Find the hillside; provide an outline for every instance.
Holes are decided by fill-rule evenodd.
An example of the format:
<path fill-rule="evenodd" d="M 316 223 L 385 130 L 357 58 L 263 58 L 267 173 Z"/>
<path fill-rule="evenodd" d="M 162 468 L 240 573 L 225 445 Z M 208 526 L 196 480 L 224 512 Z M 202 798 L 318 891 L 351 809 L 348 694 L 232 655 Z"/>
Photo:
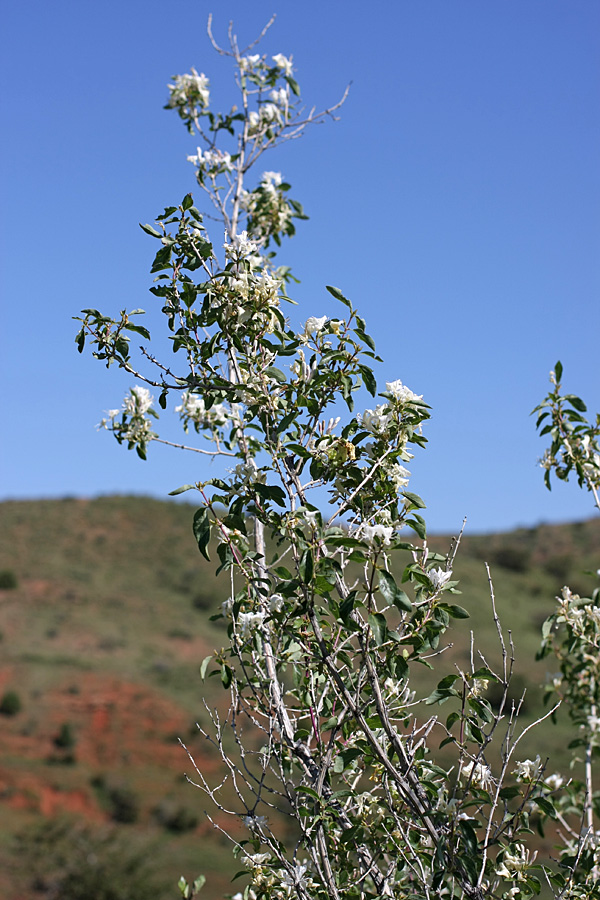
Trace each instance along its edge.
<path fill-rule="evenodd" d="M 226 584 L 215 579 L 214 567 L 197 553 L 191 529 L 192 507 L 135 497 L 0 503 L 0 667 L 0 698 L 8 694 L 18 697 L 17 709 L 0 717 L 0 895 L 7 900 L 51 897 L 64 849 L 67 857 L 80 847 L 85 858 L 111 856 L 113 871 L 130 864 L 116 845 L 152 858 L 160 875 L 138 875 L 139 885 L 147 877 L 155 900 L 178 897 L 176 882 L 181 873 L 190 879 L 203 871 L 210 879 L 209 899 L 231 890 L 226 871 L 230 849 L 203 818 L 204 797 L 183 779 L 190 766 L 176 739 L 182 737 L 207 771 L 217 772 L 217 763 L 194 725 L 203 715 L 202 697 L 208 692 L 209 703 L 222 701 L 223 692 L 213 680 L 204 685 L 199 678 L 199 662 L 224 640 L 222 626 L 207 619 L 221 601 Z M 462 538 L 455 570 L 463 592 L 460 602 L 472 615 L 451 638 L 453 645 L 445 662 L 446 670 L 469 654 L 471 627 L 478 647 L 493 661 L 498 653 L 483 560 L 492 566 L 498 610 L 504 626 L 514 634 L 517 660 L 514 696 L 526 689 L 527 722 L 539 708 L 540 684 L 546 678 L 546 665 L 534 663 L 541 622 L 553 609 L 553 599 L 565 582 L 583 595 L 591 590 L 600 557 L 600 519 L 575 524 L 521 529 L 512 533 Z M 543 747 L 553 769 L 562 766 L 569 732 L 564 722 L 532 734 L 522 755 L 535 755 Z M 432 548 L 446 551 L 450 539 L 437 536 L 430 541 Z"/>

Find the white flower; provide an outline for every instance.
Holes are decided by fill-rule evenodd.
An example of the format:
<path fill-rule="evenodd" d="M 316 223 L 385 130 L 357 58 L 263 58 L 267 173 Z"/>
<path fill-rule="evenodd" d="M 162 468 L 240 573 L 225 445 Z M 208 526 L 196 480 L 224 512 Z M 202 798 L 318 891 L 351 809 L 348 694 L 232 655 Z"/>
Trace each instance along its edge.
<path fill-rule="evenodd" d="M 197 154 L 188 156 L 187 160 L 198 167 L 208 171 L 232 171 L 233 167 L 231 156 L 228 152 L 217 149 L 204 151 L 198 146 Z"/>
<path fill-rule="evenodd" d="M 259 114 L 261 123 L 269 124 L 273 122 L 281 123 L 281 112 L 278 106 L 273 103 L 265 103 L 260 107 Z"/>
<path fill-rule="evenodd" d="M 390 479 L 393 483 L 396 489 L 399 490 L 404 487 L 409 483 L 410 471 L 400 464 L 395 464 L 390 467 L 387 473 Z"/>
<path fill-rule="evenodd" d="M 267 825 L 268 821 L 267 817 L 263 815 L 255 816 L 257 815 L 248 815 L 242 818 L 245 826 L 252 830 L 259 827 L 263 827 Z"/>
<path fill-rule="evenodd" d="M 513 771 L 518 780 L 529 781 L 533 781 L 537 779 L 541 773 L 543 766 L 540 756 L 538 754 L 535 760 L 527 759 L 521 762 L 517 762 L 516 767 Z"/>
<path fill-rule="evenodd" d="M 468 781 L 470 780 L 473 786 L 481 788 L 485 790 L 491 782 L 492 776 L 490 768 L 486 765 L 480 762 L 473 761 L 462 765 L 460 771 L 461 776 Z"/>
<path fill-rule="evenodd" d="M 529 851 L 525 849 L 523 844 L 517 843 L 514 850 L 515 851 L 505 850 L 502 862 L 497 870 L 497 874 L 502 877 L 508 879 L 521 879 L 525 870 L 533 863 L 537 854 L 537 850 L 533 855 L 531 860 Z"/>
<path fill-rule="evenodd" d="M 433 590 L 437 592 L 452 578 L 452 571 L 445 571 L 439 568 L 428 570 L 427 575 L 432 585 Z"/>
<path fill-rule="evenodd" d="M 253 68 L 259 64 L 261 60 L 261 56 L 259 54 L 255 54 L 240 58 L 239 62 L 239 66 L 242 71 L 247 71 Z"/>
<path fill-rule="evenodd" d="M 269 600 L 269 608 L 271 612 L 280 612 L 284 605 L 285 601 L 282 595 L 276 593 L 271 596 Z"/>
<path fill-rule="evenodd" d="M 300 864 L 296 863 L 292 872 L 285 872 L 283 876 L 282 883 L 283 887 L 298 887 L 307 888 L 307 882 L 305 874 L 308 868 L 306 864 Z"/>
<path fill-rule="evenodd" d="M 394 536 L 394 528 L 379 524 L 372 525 L 368 524 L 362 524 L 358 530 L 357 535 L 366 542 L 372 545 L 377 541 L 383 544 L 383 546 L 389 546 Z"/>
<path fill-rule="evenodd" d="M 233 600 L 230 598 L 222 602 L 221 607 L 222 615 L 227 618 L 231 618 L 233 606 Z"/>
<path fill-rule="evenodd" d="M 550 790 L 555 791 L 560 789 L 564 783 L 564 779 L 559 774 L 555 773 L 544 779 L 544 783 Z"/>
<path fill-rule="evenodd" d="M 281 185 L 282 181 L 282 174 L 279 172 L 272 171 L 268 171 L 263 173 L 261 180 L 261 184 L 264 186 L 277 186 Z"/>
<path fill-rule="evenodd" d="M 222 404 L 215 404 L 207 410 L 203 399 L 200 395 L 187 392 L 181 394 L 182 399 L 182 403 L 175 408 L 175 412 L 179 412 L 184 422 L 192 421 L 198 425 L 213 427 L 225 425 L 228 419 L 228 409 Z"/>
<path fill-rule="evenodd" d="M 489 680 L 482 678 L 474 678 L 470 685 L 470 691 L 472 696 L 477 697 L 481 696 L 487 689 L 489 685 Z"/>
<path fill-rule="evenodd" d="M 255 868 L 263 866 L 270 858 L 270 854 L 266 853 L 255 853 L 257 854 L 247 855 L 241 858 L 242 864 L 250 868 Z"/>
<path fill-rule="evenodd" d="M 386 383 L 386 391 L 392 394 L 394 398 L 399 404 L 416 403 L 423 400 L 422 395 L 417 395 L 403 384 L 401 380 L 398 380 Z"/>
<path fill-rule="evenodd" d="M 233 237 L 231 243 L 224 243 L 226 254 L 229 258 L 236 259 L 243 258 L 255 253 L 258 249 L 258 243 L 249 238 L 247 231 L 244 231 Z"/>
<path fill-rule="evenodd" d="M 238 615 L 237 622 L 237 627 L 242 638 L 246 638 L 259 628 L 263 621 L 265 616 L 265 614 L 261 612 L 243 612 Z"/>
<path fill-rule="evenodd" d="M 144 415 L 152 406 L 154 399 L 150 392 L 146 387 L 136 386 L 130 390 L 130 394 L 124 398 L 123 409 L 130 415 Z"/>
<path fill-rule="evenodd" d="M 192 74 L 186 74 L 174 77 L 174 84 L 169 84 L 168 88 L 170 92 L 169 105 L 172 108 L 178 106 L 184 106 L 189 104 L 190 100 L 194 101 L 194 95 L 196 95 L 202 108 L 208 106 L 209 100 L 209 80 L 203 73 L 199 75 L 193 67 L 191 70 Z"/>
<path fill-rule="evenodd" d="M 600 718 L 596 715 L 589 715 L 587 718 L 588 727 L 593 734 L 600 732 Z"/>
<path fill-rule="evenodd" d="M 328 319 L 325 315 L 322 317 L 309 317 L 306 322 L 304 328 L 304 334 L 307 338 L 319 333 L 323 330 Z"/>
<path fill-rule="evenodd" d="M 389 406 L 385 405 L 378 405 L 375 410 L 367 409 L 363 413 L 358 415 L 357 419 L 359 423 L 364 428 L 372 433 L 379 433 L 385 429 L 391 417 L 391 411 Z"/>
<path fill-rule="evenodd" d="M 270 96 L 271 100 L 279 106 L 287 107 L 289 96 L 289 92 L 287 88 L 280 88 L 279 90 L 275 90 L 271 91 Z"/>
<path fill-rule="evenodd" d="M 278 68 L 282 69 L 285 75 L 289 76 L 293 73 L 292 61 L 292 57 L 287 58 L 287 57 L 280 53 L 272 56 L 272 60 Z"/>

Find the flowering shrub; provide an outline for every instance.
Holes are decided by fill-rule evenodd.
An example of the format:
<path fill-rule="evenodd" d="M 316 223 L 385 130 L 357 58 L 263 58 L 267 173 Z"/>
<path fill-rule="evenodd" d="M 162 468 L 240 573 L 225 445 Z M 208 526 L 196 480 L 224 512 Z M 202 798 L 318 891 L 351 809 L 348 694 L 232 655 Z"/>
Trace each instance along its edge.
<path fill-rule="evenodd" d="M 590 598 L 582 598 L 565 586 L 557 600 L 557 609 L 543 624 L 540 658 L 555 655 L 560 670 L 546 686 L 546 697 L 552 701 L 559 698 L 565 705 L 578 736 L 571 742 L 574 763 L 584 761 L 584 780 L 571 779 L 566 785 L 558 775 L 557 788 L 564 787 L 555 802 L 555 811 L 563 831 L 565 842 L 560 858 L 570 874 L 566 877 L 559 872 L 554 878 L 555 885 L 564 892 L 559 896 L 582 898 L 600 896 L 600 830 L 594 826 L 600 814 L 600 793 L 593 790 L 593 761 L 600 753 L 600 589 L 596 589 Z M 586 405 L 578 396 L 561 393 L 562 364 L 558 362 L 549 375 L 553 388 L 544 400 L 533 412 L 538 413 L 537 426 L 542 434 L 549 434 L 553 442 L 541 460 L 546 485 L 550 489 L 552 471 L 560 480 L 567 480 L 574 472 L 580 485 L 592 493 L 596 506 L 600 511 L 600 449 L 598 441 L 600 434 L 600 414 L 593 425 L 585 419 Z"/>
<path fill-rule="evenodd" d="M 475 898 L 528 898 L 540 892 L 541 869 L 527 845 L 531 814 L 555 815 L 553 795 L 561 786 L 560 775 L 546 778 L 541 760 L 518 760 L 518 709 L 507 701 L 513 663 L 491 598 L 502 660 L 496 672 L 474 648 L 469 667 L 447 671 L 429 697 L 416 693 L 413 676 L 424 667 L 443 666 L 443 637 L 453 620 L 465 620 L 452 570 L 459 539 L 444 556 L 429 551 L 421 496 L 409 489 L 412 453 L 426 445 L 427 402 L 398 378 L 379 390 L 373 370 L 376 346 L 354 304 L 335 286 L 326 288 L 340 306 L 337 317 L 311 316 L 296 330 L 285 314 L 291 270 L 275 264 L 273 250 L 305 215 L 281 173 L 266 170 L 251 187 L 252 173 L 264 153 L 336 111 L 303 113 L 292 57 L 241 51 L 232 32 L 227 50 L 215 42 L 216 51 L 232 60 L 239 98 L 229 114 L 211 110 L 209 78 L 196 72 L 173 78 L 167 107 L 176 111 L 199 145 L 190 158 L 200 190 L 225 229 L 225 243 L 213 243 L 190 193 L 143 229 L 160 244 L 151 270 L 156 277 L 151 292 L 161 305 L 174 353 L 166 363 L 142 347 L 143 368 L 131 357 L 131 332 L 150 340 L 148 331 L 131 320 L 140 310 L 113 318 L 85 309 L 77 341 L 80 352 L 89 340 L 98 359 L 124 367 L 137 381 L 120 410 L 111 410 L 101 424 L 143 457 L 154 440 L 231 462 L 227 475 L 177 487 L 173 494 L 194 489 L 201 499 L 192 526 L 200 552 L 209 560 L 213 552 L 230 583 L 230 595 L 216 616 L 227 621 L 228 645 L 202 662 L 202 676 L 217 671 L 232 700 L 227 717 L 211 711 L 212 728 L 204 732 L 220 752 L 237 800 L 231 807 L 193 759 L 193 781 L 220 812 L 244 823 L 246 839 L 229 838 L 247 881 L 242 898 Z M 155 398 L 163 411 L 173 399 L 184 431 L 207 441 L 176 444 L 159 436 Z M 362 387 L 375 399 L 375 408 L 354 412 Z M 275 826 L 274 810 L 292 821 L 289 840 Z M 576 860 L 566 858 L 563 884 L 582 863 L 582 842 Z M 500 688 L 497 709 L 486 700 L 486 689 L 493 683 Z M 182 895 L 190 898 L 202 885 L 180 880 Z M 233 733 L 237 756 L 227 750 L 226 733 Z M 314 489 L 329 499 L 316 505 Z"/>

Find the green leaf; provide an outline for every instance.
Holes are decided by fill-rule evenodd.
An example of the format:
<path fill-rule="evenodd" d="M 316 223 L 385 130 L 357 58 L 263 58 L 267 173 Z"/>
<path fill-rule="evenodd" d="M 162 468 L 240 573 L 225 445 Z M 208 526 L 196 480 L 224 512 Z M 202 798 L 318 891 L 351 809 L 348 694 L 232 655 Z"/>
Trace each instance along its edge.
<path fill-rule="evenodd" d="M 463 619 L 470 618 L 469 612 L 462 607 L 458 605 L 451 604 L 440 604 L 440 608 L 446 610 L 451 617 L 458 619 Z"/>
<path fill-rule="evenodd" d="M 185 484 L 170 492 L 169 491 L 169 496 L 175 496 L 187 491 L 196 487 L 192 484 Z"/>
<path fill-rule="evenodd" d="M 352 309 L 352 306 L 350 302 L 342 293 L 338 288 L 330 285 L 326 285 L 326 289 L 332 296 L 345 305 L 350 309 Z"/>
<path fill-rule="evenodd" d="M 232 681 L 233 677 L 233 673 L 231 668 L 227 665 L 224 662 L 221 667 L 221 680 L 224 687 L 227 688 L 229 687 Z"/>
<path fill-rule="evenodd" d="M 304 552 L 299 565 L 300 575 L 304 583 L 309 585 L 313 577 L 314 566 L 313 565 L 313 557 L 311 549 L 307 548 Z"/>
<path fill-rule="evenodd" d="M 393 576 L 388 572 L 383 570 L 379 572 L 379 588 L 385 600 L 390 604 L 392 604 L 401 611 L 412 612 L 412 605 L 406 593 L 397 586 Z"/>
<path fill-rule="evenodd" d="M 190 192 L 184 198 L 181 205 L 182 205 L 183 210 L 189 210 L 193 205 L 193 198 Z"/>
<path fill-rule="evenodd" d="M 380 612 L 375 614 L 371 614 L 368 619 L 374 638 L 378 646 L 386 642 L 387 636 L 387 623 L 385 618 Z"/>
<path fill-rule="evenodd" d="M 200 875 L 194 880 L 193 887 L 194 891 L 199 891 L 203 887 L 206 882 L 206 876 Z"/>
<path fill-rule="evenodd" d="M 276 380 L 280 383 L 285 383 L 287 380 L 285 374 L 279 369 L 275 367 L 271 366 L 265 369 L 265 375 Z"/>
<path fill-rule="evenodd" d="M 578 397 L 574 395 L 566 395 L 564 399 L 569 402 L 571 406 L 580 412 L 586 412 L 587 410 L 586 404 Z"/>
<path fill-rule="evenodd" d="M 394 579 L 392 575 L 386 571 L 379 571 L 379 588 L 385 600 L 390 604 L 394 604 L 395 599 L 398 589 Z"/>
<path fill-rule="evenodd" d="M 288 75 L 285 79 L 290 88 L 294 95 L 300 97 L 300 91 L 299 86 L 295 79 Z"/>
<path fill-rule="evenodd" d="M 138 223 L 142 230 L 151 236 L 158 238 L 162 238 L 162 234 L 151 226 L 147 224 Z"/>
<path fill-rule="evenodd" d="M 75 341 L 77 345 L 78 351 L 80 353 L 82 353 L 85 345 L 85 341 L 86 337 L 85 332 L 83 326 L 76 336 Z"/>
<path fill-rule="evenodd" d="M 207 508 L 200 508 L 195 513 L 193 521 L 193 532 L 198 544 L 199 550 L 206 559 L 210 561 L 207 549 L 210 539 L 211 525 Z"/>
<path fill-rule="evenodd" d="M 210 655 L 205 657 L 201 664 L 200 669 L 200 676 L 202 681 L 205 681 L 206 672 L 208 665 L 213 657 Z"/>
<path fill-rule="evenodd" d="M 124 326 L 126 330 L 132 331 L 140 334 L 149 341 L 151 338 L 150 333 L 146 327 L 129 323 Z"/>
<path fill-rule="evenodd" d="M 562 378 L 563 371 L 563 367 L 561 362 L 557 360 L 556 366 L 555 364 L 554 370 L 557 382 L 560 382 Z"/>
<path fill-rule="evenodd" d="M 414 530 L 420 538 L 424 540 L 426 537 L 426 526 L 425 522 L 422 517 L 416 515 L 411 519 L 406 520 L 405 524 Z"/>
<path fill-rule="evenodd" d="M 426 508 L 426 505 L 420 496 L 414 493 L 406 491 L 407 492 L 402 492 L 402 496 L 409 501 L 410 508 Z"/>
<path fill-rule="evenodd" d="M 361 368 L 361 372 L 364 384 L 370 394 L 374 397 L 377 391 L 377 383 L 374 375 L 372 371 L 366 366 Z"/>
<path fill-rule="evenodd" d="M 520 789 L 516 786 L 507 786 L 509 787 L 502 788 L 499 793 L 500 798 L 507 800 L 512 799 L 520 794 Z"/>

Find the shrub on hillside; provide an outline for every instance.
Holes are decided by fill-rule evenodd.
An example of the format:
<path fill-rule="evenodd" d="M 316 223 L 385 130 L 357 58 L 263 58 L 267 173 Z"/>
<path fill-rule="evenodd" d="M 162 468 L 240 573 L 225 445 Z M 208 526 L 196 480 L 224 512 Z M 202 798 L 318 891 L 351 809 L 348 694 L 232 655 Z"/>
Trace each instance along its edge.
<path fill-rule="evenodd" d="M 18 580 L 14 571 L 10 569 L 0 570 L 0 589 L 7 590 L 16 589 L 18 586 Z"/>
<path fill-rule="evenodd" d="M 6 691 L 0 701 L 0 714 L 7 716 L 13 716 L 19 713 L 22 707 L 22 703 L 20 697 L 17 692 L 13 690 Z"/>
<path fill-rule="evenodd" d="M 21 860 L 31 874 L 30 888 L 40 900 L 145 900 L 163 900 L 173 895 L 154 870 L 157 860 L 157 848 L 138 839 L 123 841 L 116 829 L 98 830 L 66 820 L 46 822 L 23 833 L 16 840 L 15 856 Z"/>

